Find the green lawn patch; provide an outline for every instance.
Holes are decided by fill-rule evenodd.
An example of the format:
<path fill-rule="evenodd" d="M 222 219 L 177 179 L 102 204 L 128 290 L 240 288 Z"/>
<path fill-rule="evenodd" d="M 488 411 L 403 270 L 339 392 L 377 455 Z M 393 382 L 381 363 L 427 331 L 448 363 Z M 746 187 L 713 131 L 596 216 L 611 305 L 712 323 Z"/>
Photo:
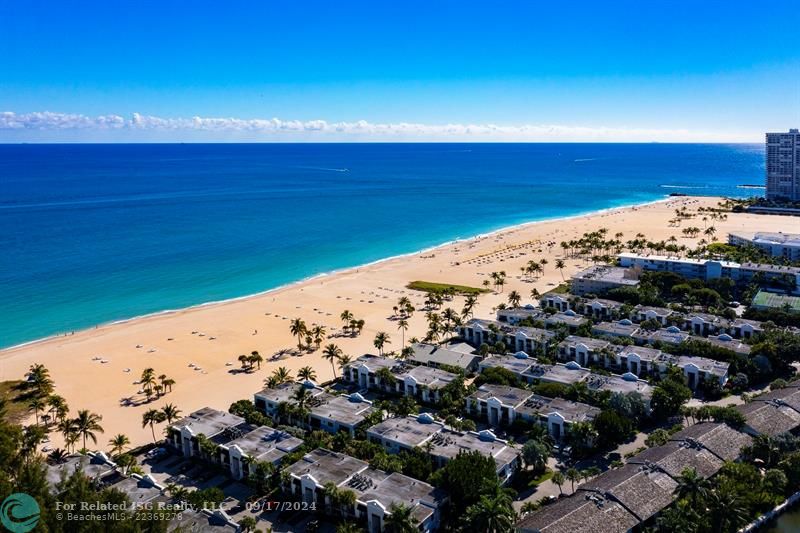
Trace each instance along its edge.
<path fill-rule="evenodd" d="M 407 288 L 430 293 L 445 293 L 451 291 L 455 291 L 455 293 L 463 295 L 475 294 L 475 295 L 483 293 L 490 292 L 489 289 L 478 288 L 469 286 L 434 282 L 422 281 L 413 281 L 407 285 Z"/>
<path fill-rule="evenodd" d="M 554 470 L 547 470 L 546 472 L 539 476 L 533 479 L 529 482 L 528 486 L 531 487 L 537 486 L 546 481 L 551 479 L 554 474 Z"/>
<path fill-rule="evenodd" d="M 570 293 L 570 286 L 569 282 L 563 282 L 553 289 L 546 292 L 551 293 L 562 294 L 566 294 Z"/>

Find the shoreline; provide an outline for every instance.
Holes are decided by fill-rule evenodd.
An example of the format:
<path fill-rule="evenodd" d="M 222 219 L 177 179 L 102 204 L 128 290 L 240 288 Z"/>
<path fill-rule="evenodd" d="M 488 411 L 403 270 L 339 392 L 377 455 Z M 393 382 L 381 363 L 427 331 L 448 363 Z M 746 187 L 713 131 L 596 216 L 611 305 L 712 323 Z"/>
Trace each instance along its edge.
<path fill-rule="evenodd" d="M 563 254 L 557 243 L 577 239 L 584 233 L 606 228 L 610 234 L 623 233 L 623 242 L 641 231 L 652 241 L 675 237 L 691 248 L 699 237 L 683 237 L 680 227 L 668 225 L 677 208 L 716 207 L 718 197 L 667 197 L 648 202 L 517 224 L 417 251 L 319 275 L 255 294 L 114 322 L 65 336 L 55 336 L 0 351 L 0 380 L 21 379 L 32 364 L 45 364 L 55 383 L 55 392 L 66 399 L 73 413 L 83 408 L 103 416 L 104 435 L 97 448 L 110 436 L 122 432 L 136 445 L 153 441 L 149 429 L 143 429 L 140 422 L 144 411 L 171 403 L 187 414 L 206 406 L 222 409 L 262 389 L 266 378 L 279 367 L 285 367 L 293 376 L 303 367 L 312 367 L 318 383 L 331 380 L 339 369 L 323 358 L 321 349 L 297 351 L 298 340 L 289 331 L 290 319 L 300 318 L 310 327 L 325 327 L 321 345 L 332 343 L 353 358 L 376 351 L 372 341 L 379 331 L 390 335 L 387 351 L 397 351 L 415 337 L 423 337 L 428 327 L 424 309 L 425 293 L 406 288 L 410 281 L 422 280 L 480 287 L 495 270 L 509 273 L 503 291 L 483 293 L 474 309 L 475 317 L 491 319 L 498 304 L 507 302 L 509 292 L 517 290 L 527 304 L 533 289 L 543 294 L 589 264 L 579 258 L 564 258 L 566 268 L 559 270 L 552 264 Z M 726 221 L 715 222 L 721 240 L 727 232 L 756 227 L 767 232 L 786 226 L 791 217 L 730 213 Z M 146 399 L 137 380 L 143 368 L 150 368 L 175 380 L 175 389 L 161 397 Z M 409 298 L 418 311 L 408 319 L 408 331 L 398 329 L 392 308 L 400 297 Z M 366 324 L 360 335 L 344 334 L 339 314 L 346 309 Z M 237 356 L 255 351 L 265 358 L 260 368 L 244 373 Z M 539 278 L 521 275 L 520 266 L 546 258 L 549 263 Z M 445 305 L 460 311 L 465 297 L 457 296 Z M 60 446 L 60 435 L 52 433 L 50 447 Z"/>
<path fill-rule="evenodd" d="M 331 276 L 425 253 L 463 242 L 491 237 L 505 232 L 523 229 L 536 224 L 564 221 L 609 213 L 619 210 L 633 209 L 670 201 L 673 197 L 666 195 L 661 199 L 598 209 L 575 214 L 537 219 L 502 227 L 468 237 L 460 237 L 414 251 L 395 255 L 356 265 L 344 267 L 315 274 L 268 289 L 245 295 L 195 304 L 175 309 L 167 309 L 130 317 L 103 322 L 77 330 L 69 334 L 55 334 L 0 348 L 0 359 L 5 352 L 48 342 L 57 339 L 71 337 L 75 334 L 148 319 L 179 314 L 199 309 L 220 306 L 268 295 L 325 277 Z M 683 197 L 688 198 L 700 197 L 705 198 L 717 198 L 698 195 Z"/>

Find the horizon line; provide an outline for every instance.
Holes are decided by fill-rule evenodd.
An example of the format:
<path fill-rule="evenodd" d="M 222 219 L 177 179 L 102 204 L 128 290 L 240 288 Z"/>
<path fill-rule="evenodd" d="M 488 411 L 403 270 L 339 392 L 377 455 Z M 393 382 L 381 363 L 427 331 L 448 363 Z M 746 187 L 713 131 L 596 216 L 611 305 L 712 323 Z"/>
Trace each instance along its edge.
<path fill-rule="evenodd" d="M 0 115 L 0 141 L 7 143 L 43 143 L 88 142 L 101 144 L 110 143 L 193 143 L 200 142 L 223 143 L 239 142 L 254 143 L 323 143 L 380 142 L 413 143 L 469 142 L 476 143 L 550 143 L 557 142 L 580 143 L 592 142 L 609 143 L 757 143 L 763 141 L 765 133 L 736 131 L 700 131 L 683 128 L 658 128 L 634 126 L 599 126 L 548 124 L 528 124 L 506 125 L 494 123 L 463 123 L 455 122 L 432 124 L 417 122 L 372 122 L 365 120 L 330 122 L 326 120 L 287 120 L 278 118 L 190 117 L 163 117 L 133 112 L 128 119 L 118 114 L 90 115 L 46 111 L 25 113 L 4 110 Z"/>

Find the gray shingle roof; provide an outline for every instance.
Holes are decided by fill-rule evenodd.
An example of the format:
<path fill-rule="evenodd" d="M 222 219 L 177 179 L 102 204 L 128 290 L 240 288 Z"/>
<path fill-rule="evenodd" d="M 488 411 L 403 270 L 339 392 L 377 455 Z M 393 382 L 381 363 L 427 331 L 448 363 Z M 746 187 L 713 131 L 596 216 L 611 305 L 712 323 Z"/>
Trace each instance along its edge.
<path fill-rule="evenodd" d="M 618 503 L 593 493 L 583 493 L 559 500 L 555 503 L 525 517 L 517 525 L 517 530 L 523 533 L 625 533 L 637 525 L 639 520 Z"/>

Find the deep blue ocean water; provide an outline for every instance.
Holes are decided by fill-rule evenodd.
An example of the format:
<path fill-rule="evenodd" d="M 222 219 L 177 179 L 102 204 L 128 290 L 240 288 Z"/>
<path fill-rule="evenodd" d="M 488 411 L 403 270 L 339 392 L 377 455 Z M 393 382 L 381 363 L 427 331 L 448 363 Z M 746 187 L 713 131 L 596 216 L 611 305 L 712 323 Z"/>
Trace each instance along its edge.
<path fill-rule="evenodd" d="M 763 183 L 763 145 L 636 144 L 173 144 L 165 145 L 0 145 L 0 348 L 101 323 L 255 293 L 321 273 L 378 260 L 516 224 L 659 199 L 673 191 L 704 195 L 744 196 L 763 192 L 735 187 L 743 183 Z"/>

